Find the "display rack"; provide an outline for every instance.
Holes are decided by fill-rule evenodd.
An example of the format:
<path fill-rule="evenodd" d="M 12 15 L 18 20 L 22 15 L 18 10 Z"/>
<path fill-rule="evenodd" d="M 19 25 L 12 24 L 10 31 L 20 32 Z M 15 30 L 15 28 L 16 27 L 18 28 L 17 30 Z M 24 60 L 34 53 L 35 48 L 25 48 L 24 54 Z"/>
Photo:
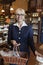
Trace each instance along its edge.
<path fill-rule="evenodd" d="M 39 15 L 38 13 L 33 13 L 31 17 L 32 18 L 31 21 L 33 32 L 33 38 L 35 43 L 38 43 L 39 42 L 39 38 L 40 34 L 39 36 L 40 30 L 39 31 L 40 27 Z"/>
<path fill-rule="evenodd" d="M 0 25 L 0 44 L 5 43 L 7 42 L 8 32 L 8 26 L 10 25 L 7 25 L 3 24 L 5 25 Z"/>
<path fill-rule="evenodd" d="M 40 28 L 41 26 L 40 37 L 40 43 L 43 43 L 43 15 L 41 18 L 41 25 Z"/>
<path fill-rule="evenodd" d="M 4 15 L 0 15 L 0 24 L 4 24 L 5 22 L 5 16 Z"/>
<path fill-rule="evenodd" d="M 39 18 L 36 17 L 32 18 L 32 27 L 34 31 L 33 35 L 34 33 L 34 35 L 38 35 L 38 19 Z"/>

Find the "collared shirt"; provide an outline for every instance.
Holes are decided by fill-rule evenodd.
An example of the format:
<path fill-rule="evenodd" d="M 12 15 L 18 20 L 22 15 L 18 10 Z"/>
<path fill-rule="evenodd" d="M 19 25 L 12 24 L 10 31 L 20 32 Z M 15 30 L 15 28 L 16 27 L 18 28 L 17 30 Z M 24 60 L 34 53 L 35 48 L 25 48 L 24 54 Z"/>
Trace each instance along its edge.
<path fill-rule="evenodd" d="M 13 24 L 9 26 L 8 37 L 8 44 L 12 43 L 9 41 L 14 40 L 16 40 L 17 43 L 20 43 L 20 47 L 19 48 L 21 52 L 24 51 L 25 52 L 29 52 L 30 55 L 29 45 L 33 52 L 34 53 L 36 49 L 35 48 L 33 40 L 33 31 L 31 25 L 27 25 L 23 20 L 23 25 L 22 25 L 21 29 L 19 29 L 18 24 L 18 23 Z"/>
<path fill-rule="evenodd" d="M 21 26 L 21 27 L 26 26 L 28 26 L 25 22 L 24 20 L 23 23 Z M 14 23 L 16 24 L 12 24 L 19 27 L 18 23 Z"/>

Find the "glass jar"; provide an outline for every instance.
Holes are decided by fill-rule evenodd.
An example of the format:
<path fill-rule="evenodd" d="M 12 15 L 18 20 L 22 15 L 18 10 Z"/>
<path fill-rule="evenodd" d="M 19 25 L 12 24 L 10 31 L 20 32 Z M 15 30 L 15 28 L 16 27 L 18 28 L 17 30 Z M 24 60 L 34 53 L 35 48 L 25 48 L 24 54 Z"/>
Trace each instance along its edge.
<path fill-rule="evenodd" d="M 35 65 L 43 65 L 43 57 L 36 56 L 38 57 L 36 57 L 36 61 Z"/>
<path fill-rule="evenodd" d="M 3 42 L 1 36 L 0 39 L 0 43 L 2 43 Z"/>

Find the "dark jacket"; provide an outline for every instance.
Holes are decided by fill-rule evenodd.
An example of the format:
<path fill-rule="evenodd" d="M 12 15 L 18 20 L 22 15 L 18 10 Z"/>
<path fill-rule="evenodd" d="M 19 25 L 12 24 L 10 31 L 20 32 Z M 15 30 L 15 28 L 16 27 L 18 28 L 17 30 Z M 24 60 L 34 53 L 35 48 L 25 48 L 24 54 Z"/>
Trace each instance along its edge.
<path fill-rule="evenodd" d="M 29 46 L 33 52 L 34 53 L 36 49 L 35 48 L 33 38 L 33 33 L 32 26 L 31 25 L 27 26 L 29 25 L 25 26 L 24 25 L 21 29 L 17 28 L 19 27 L 13 24 L 9 26 L 8 37 L 8 44 L 11 45 L 11 50 L 13 46 L 11 43 L 11 40 L 16 40 L 17 43 L 20 43 L 20 48 L 19 46 L 21 53 L 23 51 L 24 52 L 28 52 L 29 56 L 30 55 L 30 51 Z"/>

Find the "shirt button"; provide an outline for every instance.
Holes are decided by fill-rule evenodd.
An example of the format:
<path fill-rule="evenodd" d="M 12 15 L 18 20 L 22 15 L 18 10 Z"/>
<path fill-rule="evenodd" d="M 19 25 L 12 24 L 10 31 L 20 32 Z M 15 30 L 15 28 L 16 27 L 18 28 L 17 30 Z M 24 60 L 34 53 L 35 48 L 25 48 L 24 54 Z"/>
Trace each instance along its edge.
<path fill-rule="evenodd" d="M 18 29 L 21 30 L 21 28 Z"/>
<path fill-rule="evenodd" d="M 21 39 L 20 36 L 19 39 Z"/>
<path fill-rule="evenodd" d="M 21 33 L 20 31 L 19 34 Z"/>

